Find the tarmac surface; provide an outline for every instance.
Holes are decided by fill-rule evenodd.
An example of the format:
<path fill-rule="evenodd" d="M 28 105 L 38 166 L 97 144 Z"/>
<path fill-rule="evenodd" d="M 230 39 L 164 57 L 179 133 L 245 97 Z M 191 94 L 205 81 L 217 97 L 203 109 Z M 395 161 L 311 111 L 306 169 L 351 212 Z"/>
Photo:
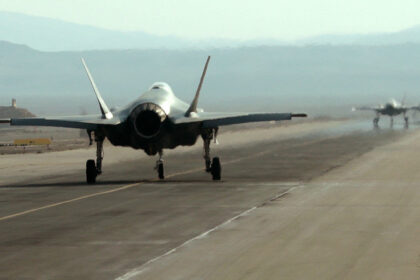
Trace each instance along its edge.
<path fill-rule="evenodd" d="M 0 273 L 0 279 L 396 279 L 420 279 L 420 209 L 418 181 L 420 164 L 420 132 L 415 129 L 390 129 L 372 130 L 370 122 L 335 122 L 298 127 L 274 127 L 266 130 L 256 129 L 246 133 L 240 131 L 221 135 L 221 144 L 215 147 L 213 154 L 221 157 L 223 167 L 222 182 L 214 182 L 204 171 L 200 143 L 189 151 L 169 152 L 166 158 L 166 180 L 158 181 L 153 170 L 154 160 L 143 156 L 137 159 L 131 154 L 118 159 L 118 151 L 105 156 L 104 174 L 99 177 L 97 185 L 89 186 L 84 183 L 84 169 L 74 167 L 72 160 L 64 164 L 68 170 L 62 173 L 61 165 L 45 161 L 49 168 L 33 166 L 36 172 L 28 174 L 30 162 L 63 154 L 59 153 L 1 156 L 8 164 L 0 165 Z M 74 151 L 79 156 L 94 150 Z M 19 170 L 22 157 L 28 163 Z"/>

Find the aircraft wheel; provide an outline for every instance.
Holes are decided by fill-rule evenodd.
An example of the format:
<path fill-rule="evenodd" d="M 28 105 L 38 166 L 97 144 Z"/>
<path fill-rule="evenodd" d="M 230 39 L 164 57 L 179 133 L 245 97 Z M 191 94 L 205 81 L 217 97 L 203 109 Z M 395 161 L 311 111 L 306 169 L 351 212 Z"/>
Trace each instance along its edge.
<path fill-rule="evenodd" d="M 213 180 L 221 180 L 221 165 L 219 157 L 214 157 L 212 163 L 211 168 L 211 172 Z"/>
<path fill-rule="evenodd" d="M 91 159 L 86 162 L 86 180 L 88 184 L 95 184 L 97 175 L 97 171 L 95 161 Z"/>
<path fill-rule="evenodd" d="M 163 180 L 164 178 L 164 168 L 163 163 L 159 163 L 158 166 L 158 173 L 159 179 Z"/>

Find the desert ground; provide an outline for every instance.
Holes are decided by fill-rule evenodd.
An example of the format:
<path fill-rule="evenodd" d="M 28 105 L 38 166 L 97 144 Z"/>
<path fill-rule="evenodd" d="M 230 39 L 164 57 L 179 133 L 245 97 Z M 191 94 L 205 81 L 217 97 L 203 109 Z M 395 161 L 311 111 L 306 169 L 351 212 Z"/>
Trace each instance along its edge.
<path fill-rule="evenodd" d="M 212 154 L 220 156 L 222 163 L 222 182 L 213 182 L 210 175 L 204 172 L 201 140 L 193 147 L 182 147 L 165 154 L 166 180 L 160 181 L 153 169 L 155 158 L 147 157 L 144 152 L 105 145 L 104 174 L 99 177 L 96 185 L 85 185 L 84 162 L 94 156 L 94 149 L 87 145 L 71 150 L 36 153 L 2 154 L 0 164 L 0 279 L 277 279 L 416 279 L 420 278 L 420 224 L 418 179 L 420 131 L 414 126 L 407 130 L 397 123 L 394 128 L 372 129 L 371 122 L 339 120 L 267 125 L 246 130 L 242 127 L 224 131 L 219 138 L 220 145 L 212 145 Z"/>

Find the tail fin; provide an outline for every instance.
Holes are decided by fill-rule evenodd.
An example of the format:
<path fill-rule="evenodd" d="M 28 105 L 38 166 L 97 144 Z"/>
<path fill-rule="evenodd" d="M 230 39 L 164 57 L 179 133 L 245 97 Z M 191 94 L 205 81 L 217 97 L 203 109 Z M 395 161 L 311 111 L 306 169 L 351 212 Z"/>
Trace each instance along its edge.
<path fill-rule="evenodd" d="M 405 103 L 407 94 L 405 91 L 401 102 L 401 106 L 405 106 Z"/>
<path fill-rule="evenodd" d="M 97 98 L 103 118 L 106 119 L 112 119 L 113 117 L 113 115 L 106 104 L 101 95 L 97 87 L 89 70 L 86 64 L 84 59 L 83 58 L 81 59 L 87 74 L 92 86 Z"/>
<path fill-rule="evenodd" d="M 206 74 L 207 69 L 211 56 L 208 56 L 199 84 L 194 98 L 189 108 L 186 112 L 185 115 L 186 117 L 190 116 L 191 113 L 196 112 L 197 112 L 197 106 L 201 88 Z"/>

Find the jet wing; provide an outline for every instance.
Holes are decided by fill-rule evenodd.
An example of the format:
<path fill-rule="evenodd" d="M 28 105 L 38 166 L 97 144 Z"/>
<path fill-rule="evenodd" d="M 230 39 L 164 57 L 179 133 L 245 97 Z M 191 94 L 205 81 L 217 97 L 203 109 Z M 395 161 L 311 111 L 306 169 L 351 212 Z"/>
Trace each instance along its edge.
<path fill-rule="evenodd" d="M 378 111 L 382 109 L 378 107 L 373 107 L 363 106 L 361 107 L 354 107 L 353 106 L 352 111 Z"/>
<path fill-rule="evenodd" d="M 0 124 L 8 123 L 13 126 L 47 126 L 56 127 L 73 128 L 95 130 L 98 126 L 111 125 L 117 125 L 121 123 L 120 119 L 115 117 L 111 119 L 104 119 L 102 115 L 84 115 L 82 116 L 56 117 L 48 117 L 22 118 L 0 119 Z"/>
<path fill-rule="evenodd" d="M 415 106 L 411 107 L 408 107 L 407 110 L 415 110 L 420 111 L 420 106 Z"/>
<path fill-rule="evenodd" d="M 118 116 L 114 116 L 108 107 L 103 99 L 89 70 L 84 59 L 82 57 L 82 62 L 92 86 L 98 101 L 102 115 L 87 115 L 63 117 L 20 118 L 0 119 L 0 124 L 9 124 L 13 126 L 48 126 L 55 127 L 74 128 L 83 129 L 94 130 L 100 126 L 111 125 L 117 125 L 122 122 Z"/>
<path fill-rule="evenodd" d="M 209 128 L 221 126 L 253 122 L 271 121 L 290 120 L 295 117 L 305 117 L 308 115 L 304 114 L 280 113 L 209 113 L 201 112 L 197 113 L 190 117 L 183 117 L 176 119 L 171 120 L 176 124 L 181 124 L 194 123 L 201 122 L 205 128 Z"/>

